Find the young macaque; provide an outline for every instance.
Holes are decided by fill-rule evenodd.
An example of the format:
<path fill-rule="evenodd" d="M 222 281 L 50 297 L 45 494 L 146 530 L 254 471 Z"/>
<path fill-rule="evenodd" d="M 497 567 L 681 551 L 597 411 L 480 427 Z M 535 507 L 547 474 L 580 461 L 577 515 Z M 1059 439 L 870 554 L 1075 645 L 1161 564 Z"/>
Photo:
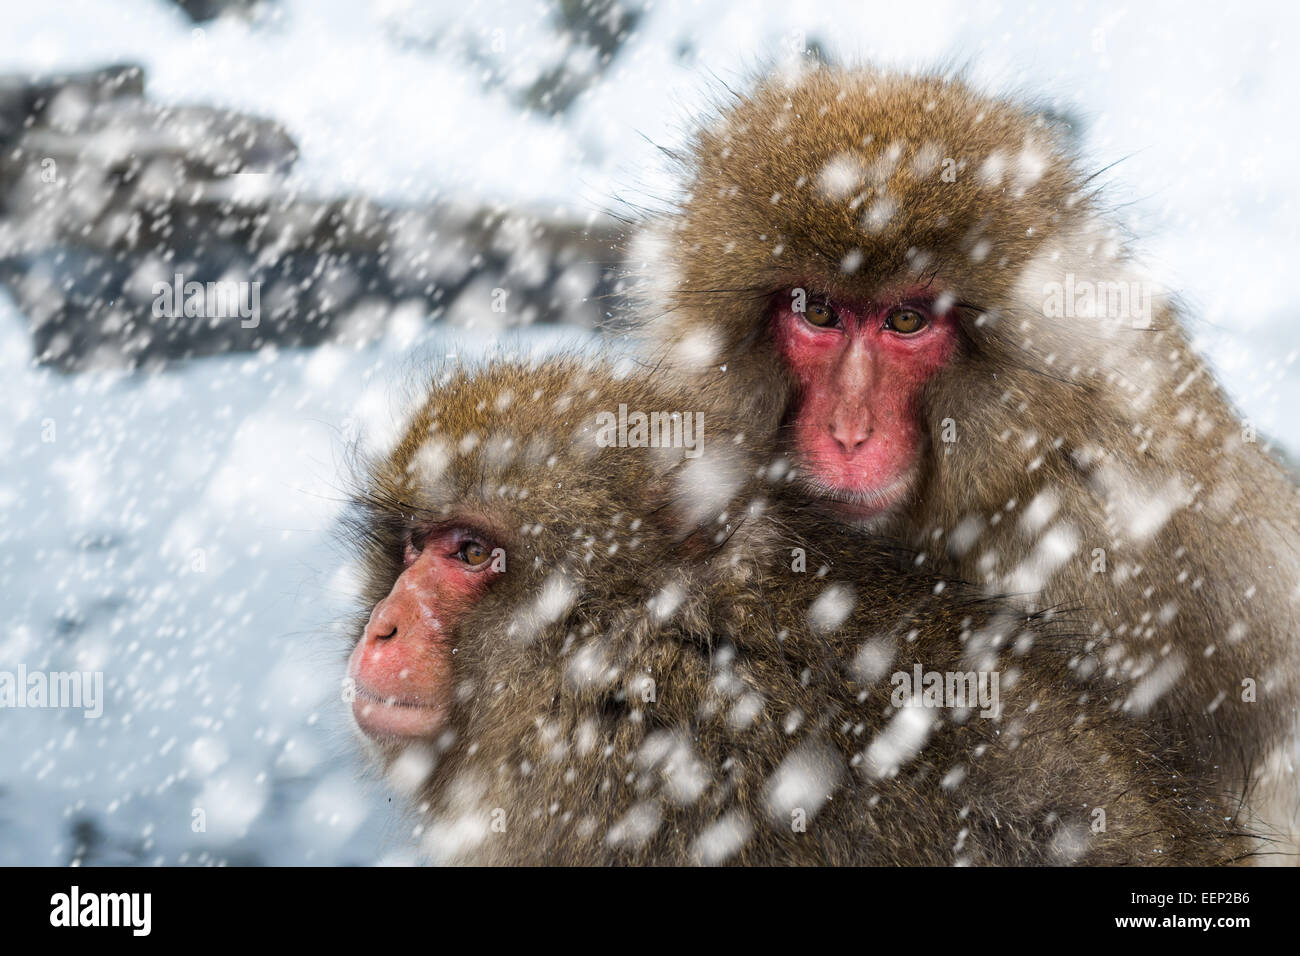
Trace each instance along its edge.
<path fill-rule="evenodd" d="M 1071 670 L 1085 650 L 1076 635 L 928 572 L 843 525 L 782 502 L 785 467 L 708 401 L 585 357 L 537 365 L 512 361 L 439 375 L 393 451 L 371 463 L 358 491 L 352 525 L 365 572 L 365 616 L 347 666 L 353 715 L 388 774 L 418 810 L 422 849 L 435 861 L 482 864 L 1217 864 L 1243 853 L 1218 794 L 1188 766 L 1180 737 L 1121 713 L 1122 698 L 1077 681 Z"/>
<path fill-rule="evenodd" d="M 1127 688 L 1126 710 L 1183 724 L 1198 758 L 1227 786 L 1247 795 L 1276 859 L 1291 863 L 1296 816 L 1295 735 L 1300 684 L 1300 504 L 1296 488 L 1249 421 L 1242 422 L 1189 342 L 1174 299 L 1142 272 L 1055 121 L 1020 104 L 987 97 L 951 78 L 855 70 L 818 69 L 766 80 L 704 122 L 684 163 L 686 190 L 679 207 L 646 230 L 649 335 L 656 367 L 728 396 L 755 430 L 781 428 L 805 500 L 840 521 L 894 537 L 927 555 L 933 567 L 1016 599 L 1025 610 L 1062 609 L 1090 642 L 1084 661 Z"/>

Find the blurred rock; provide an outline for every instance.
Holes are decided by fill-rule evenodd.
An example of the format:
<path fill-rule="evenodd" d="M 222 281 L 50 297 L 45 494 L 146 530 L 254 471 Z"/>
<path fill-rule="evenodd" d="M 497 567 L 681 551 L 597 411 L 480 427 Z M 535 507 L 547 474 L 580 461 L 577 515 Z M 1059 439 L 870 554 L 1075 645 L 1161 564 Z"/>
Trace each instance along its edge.
<path fill-rule="evenodd" d="M 144 90 L 144 73 L 139 66 L 127 64 L 113 66 L 90 72 L 51 75 L 43 78 L 29 78 L 21 76 L 0 76 L 0 145 L 7 149 L 26 127 L 42 123 L 52 101 L 61 94 L 80 99 L 89 104 L 100 103 L 121 97 L 141 97 Z"/>
<path fill-rule="evenodd" d="M 547 69 L 525 92 L 522 102 L 531 109 L 550 114 L 564 113 L 581 94 L 591 87 L 612 62 L 636 27 L 644 11 L 640 5 L 618 0 L 558 0 L 554 16 L 557 33 L 566 38 L 568 49 L 564 58 Z"/>
<path fill-rule="evenodd" d="M 325 341 L 362 342 L 384 334 L 394 316 L 414 313 L 484 330 L 557 320 L 592 328 L 602 321 L 622 262 L 615 225 L 558 222 L 516 210 L 455 207 L 404 208 L 380 205 L 361 197 L 325 200 L 295 195 L 287 180 L 298 151 L 287 131 L 274 121 L 203 106 L 164 107 L 145 101 L 140 70 L 120 67 L 91 74 L 35 79 L 0 78 L 0 115 L 10 133 L 0 160 L 0 281 L 12 290 L 29 320 L 38 360 L 65 371 L 101 366 L 140 367 L 203 355 L 274 346 L 309 346 Z"/>
<path fill-rule="evenodd" d="M 174 0 L 175 4 L 181 8 L 196 22 L 206 22 L 228 13 L 250 15 L 258 8 L 266 5 L 271 0 Z"/>
<path fill-rule="evenodd" d="M 41 125 L 31 128 L 19 143 L 19 160 L 25 157 L 51 157 L 58 161 L 89 163 L 119 173 L 124 179 L 143 172 L 143 163 L 162 169 L 176 186 L 199 180 L 219 179 L 240 172 L 287 172 L 297 158 L 297 146 L 278 123 L 225 110 L 205 107 L 165 107 L 137 98 L 118 98 L 96 103 L 74 88 L 55 93 Z"/>

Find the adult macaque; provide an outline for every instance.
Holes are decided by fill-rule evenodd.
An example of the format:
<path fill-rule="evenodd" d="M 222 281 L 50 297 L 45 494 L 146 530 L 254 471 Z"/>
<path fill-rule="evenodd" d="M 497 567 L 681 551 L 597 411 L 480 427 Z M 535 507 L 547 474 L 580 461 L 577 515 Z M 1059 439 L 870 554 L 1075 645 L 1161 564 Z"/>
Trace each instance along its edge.
<path fill-rule="evenodd" d="M 366 575 L 366 609 L 348 665 L 353 713 L 391 774 L 419 806 L 424 849 L 437 861 L 516 864 L 697 863 L 762 864 L 1202 864 L 1226 862 L 1241 852 L 1222 804 L 1202 776 L 1185 774 L 1181 743 L 1114 712 L 1114 701 L 1072 679 L 1068 661 L 1082 651 L 1070 634 L 917 569 L 836 522 L 787 509 L 772 499 L 770 483 L 784 473 L 711 407 L 640 377 L 614 377 L 587 359 L 536 367 L 512 363 L 442 375 L 390 454 L 373 463 L 358 493 L 354 526 Z"/>
<path fill-rule="evenodd" d="M 1016 104 L 984 97 L 951 79 L 821 69 L 764 82 L 703 126 L 685 163 L 689 187 L 677 210 L 646 233 L 657 367 L 696 374 L 720 395 L 730 395 L 756 431 L 782 424 L 804 496 L 841 520 L 895 536 L 991 592 L 1014 594 L 1032 608 L 1060 609 L 1087 636 L 1106 673 L 1130 686 L 1124 707 L 1186 725 L 1202 762 L 1249 799 L 1281 852 L 1295 836 L 1294 732 L 1297 716 L 1300 509 L 1294 484 L 1234 411 L 1187 339 L 1171 297 L 1147 279 L 1104 214 L 1102 203 L 1050 120 Z"/>

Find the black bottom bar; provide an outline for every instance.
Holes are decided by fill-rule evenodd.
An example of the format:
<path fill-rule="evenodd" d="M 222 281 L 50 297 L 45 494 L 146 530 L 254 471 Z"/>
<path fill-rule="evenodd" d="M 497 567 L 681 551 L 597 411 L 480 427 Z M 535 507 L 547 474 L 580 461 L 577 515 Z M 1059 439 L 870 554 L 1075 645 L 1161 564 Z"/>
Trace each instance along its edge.
<path fill-rule="evenodd" d="M 1281 932 L 1295 906 L 1295 872 L 1275 869 L 1187 870 L 683 870 L 173 869 L 14 869 L 0 872 L 8 884 L 0 898 L 0 914 L 8 943 L 76 934 L 80 942 L 200 939 L 204 944 L 328 942 L 333 949 L 352 940 L 367 946 L 465 947 L 514 935 L 535 945 L 588 947 L 601 941 L 652 946 L 688 936 L 694 941 L 716 936 L 732 945 L 750 936 L 767 943 L 806 935 L 810 944 L 841 933 L 861 943 L 910 939 L 921 944 L 1062 941 L 1177 938 L 1191 933 L 1226 941 L 1259 929 Z M 117 920 L 118 926 L 69 926 L 75 908 L 78 922 Z M 146 937 L 144 896 L 103 898 L 100 894 L 149 894 Z"/>

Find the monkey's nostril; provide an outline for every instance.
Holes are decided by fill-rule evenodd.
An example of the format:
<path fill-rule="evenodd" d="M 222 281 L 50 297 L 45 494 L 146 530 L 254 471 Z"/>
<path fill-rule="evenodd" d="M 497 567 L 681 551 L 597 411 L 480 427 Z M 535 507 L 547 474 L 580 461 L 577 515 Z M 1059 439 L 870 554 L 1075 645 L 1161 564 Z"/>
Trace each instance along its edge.
<path fill-rule="evenodd" d="M 856 428 L 843 428 L 832 425 L 827 428 L 832 440 L 842 453 L 849 454 L 856 453 L 870 438 L 873 429 L 860 430 Z"/>
<path fill-rule="evenodd" d="M 386 634 L 380 634 L 376 635 L 376 640 L 387 640 L 396 636 L 398 630 L 397 626 L 393 626 L 390 632 Z"/>

